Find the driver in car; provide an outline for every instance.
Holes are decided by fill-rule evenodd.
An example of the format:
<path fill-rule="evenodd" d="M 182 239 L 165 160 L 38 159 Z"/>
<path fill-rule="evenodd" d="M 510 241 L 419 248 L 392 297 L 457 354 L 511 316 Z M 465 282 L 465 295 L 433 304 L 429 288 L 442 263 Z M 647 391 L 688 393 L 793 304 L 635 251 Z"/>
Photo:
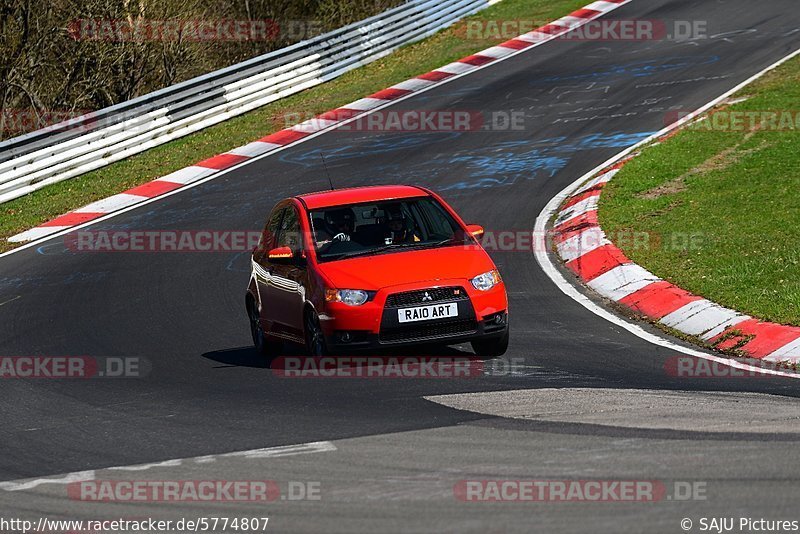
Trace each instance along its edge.
<path fill-rule="evenodd" d="M 406 214 L 398 207 L 395 207 L 387 209 L 385 240 L 385 244 L 410 243 L 420 241 L 419 237 L 416 236 L 414 232 L 409 229 L 409 222 Z"/>
<path fill-rule="evenodd" d="M 334 241 L 347 242 L 351 241 L 353 235 L 355 223 L 355 215 L 352 209 L 348 208 L 330 210 L 325 213 L 325 231 L 327 234 L 327 238 L 317 242 L 317 246 L 321 247 Z"/>

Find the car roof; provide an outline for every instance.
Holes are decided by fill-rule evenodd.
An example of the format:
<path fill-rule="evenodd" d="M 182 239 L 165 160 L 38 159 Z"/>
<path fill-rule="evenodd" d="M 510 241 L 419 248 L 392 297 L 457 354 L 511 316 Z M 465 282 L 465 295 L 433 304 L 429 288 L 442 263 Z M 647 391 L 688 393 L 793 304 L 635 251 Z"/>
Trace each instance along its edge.
<path fill-rule="evenodd" d="M 425 196 L 429 196 L 428 192 L 419 187 L 403 185 L 383 185 L 379 186 L 370 186 L 331 190 L 300 195 L 296 197 L 304 203 L 308 209 L 316 209 L 351 204 Z"/>

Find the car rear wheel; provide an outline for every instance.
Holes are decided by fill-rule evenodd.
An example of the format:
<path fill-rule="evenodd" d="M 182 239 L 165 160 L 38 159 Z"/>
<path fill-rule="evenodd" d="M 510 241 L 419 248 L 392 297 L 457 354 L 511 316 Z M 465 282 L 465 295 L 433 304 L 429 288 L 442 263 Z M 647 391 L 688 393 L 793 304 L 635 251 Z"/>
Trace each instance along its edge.
<path fill-rule="evenodd" d="M 313 357 L 323 356 L 328 353 L 324 337 L 317 314 L 309 309 L 305 315 L 305 330 L 306 348 L 309 355 Z"/>
<path fill-rule="evenodd" d="M 471 345 L 476 355 L 483 357 L 498 357 L 504 355 L 508 349 L 509 341 L 509 329 L 506 329 L 505 333 L 500 337 L 496 338 L 476 340 L 471 342 Z"/>
<path fill-rule="evenodd" d="M 281 346 L 280 342 L 270 339 L 264 331 L 260 321 L 258 308 L 254 300 L 248 298 L 248 314 L 250 322 L 251 335 L 253 340 L 254 346 L 259 355 L 265 358 L 269 361 L 277 355 Z"/>

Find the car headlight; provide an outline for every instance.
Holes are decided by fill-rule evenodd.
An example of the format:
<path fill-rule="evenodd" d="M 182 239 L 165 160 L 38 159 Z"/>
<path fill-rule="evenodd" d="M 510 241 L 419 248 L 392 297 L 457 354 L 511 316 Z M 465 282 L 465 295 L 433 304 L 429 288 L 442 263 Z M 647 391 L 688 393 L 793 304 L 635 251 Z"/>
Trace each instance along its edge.
<path fill-rule="evenodd" d="M 367 302 L 369 296 L 368 292 L 363 290 L 345 289 L 338 290 L 333 289 L 326 290 L 325 300 L 328 302 L 340 302 L 352 306 L 359 306 Z"/>
<path fill-rule="evenodd" d="M 491 270 L 474 277 L 471 281 L 472 285 L 477 289 L 483 291 L 487 291 L 502 281 L 500 274 L 497 270 Z"/>

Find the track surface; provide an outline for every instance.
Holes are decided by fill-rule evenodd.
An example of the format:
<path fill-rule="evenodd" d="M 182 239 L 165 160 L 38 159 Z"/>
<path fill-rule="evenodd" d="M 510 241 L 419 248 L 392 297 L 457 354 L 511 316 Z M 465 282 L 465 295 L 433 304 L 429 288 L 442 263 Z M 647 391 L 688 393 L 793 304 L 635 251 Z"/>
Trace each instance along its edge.
<path fill-rule="evenodd" d="M 609 523 L 595 523 L 590 515 L 575 517 L 564 507 L 498 509 L 505 518 L 494 521 L 483 505 L 468 504 L 448 515 L 446 507 L 391 498 L 392 473 L 413 469 L 416 482 L 447 473 L 442 503 L 452 505 L 451 482 L 480 472 L 483 476 L 647 478 L 681 475 L 719 483 L 709 513 L 744 513 L 725 504 L 748 498 L 753 513 L 791 514 L 796 508 L 800 470 L 794 462 L 767 471 L 754 467 L 758 461 L 796 455 L 794 433 L 781 436 L 688 434 L 606 433 L 576 424 L 504 428 L 504 420 L 449 408 L 422 398 L 433 395 L 546 387 L 757 392 L 796 398 L 796 383 L 779 379 L 679 380 L 666 375 L 663 364 L 674 352 L 652 345 L 600 319 L 563 295 L 537 267 L 530 252 L 494 252 L 510 292 L 512 319 L 510 358 L 524 358 L 529 373 L 464 380 L 288 380 L 275 377 L 252 352 L 242 300 L 250 269 L 247 254 L 76 254 L 65 250 L 62 239 L 58 238 L 0 259 L 0 355 L 87 355 L 99 357 L 139 356 L 152 362 L 152 372 L 144 379 L 4 381 L 0 396 L 0 481 L 303 442 L 334 439 L 365 448 L 365 463 L 329 451 L 299 465 L 270 464 L 257 476 L 317 480 L 330 475 L 328 486 L 347 480 L 370 481 L 343 506 L 311 504 L 285 518 L 283 529 L 354 531 L 389 524 L 392 531 L 403 530 L 403 516 L 414 529 L 476 530 L 481 526 L 525 529 L 534 513 L 543 518 L 542 530 L 589 528 L 636 531 L 649 524 L 657 531 L 678 531 L 679 507 L 602 509 Z M 800 17 L 792 0 L 752 1 L 639 0 L 614 11 L 613 19 L 708 20 L 709 39 L 679 42 L 552 42 L 397 104 L 389 109 L 519 111 L 526 113 L 524 130 L 436 134 L 331 132 L 235 170 L 195 188 L 93 225 L 91 229 L 182 230 L 259 230 L 272 204 L 285 197 L 326 187 L 317 163 L 322 149 L 337 187 L 397 182 L 421 184 L 442 192 L 467 221 L 481 223 L 490 231 L 529 230 L 542 207 L 562 188 L 608 157 L 664 126 L 668 110 L 693 110 L 797 48 Z M 20 507 L 29 513 L 78 510 L 60 495 Z M 415 462 L 399 462 L 394 438 L 413 449 Z M 28 499 L 21 493 L 2 497 L 5 509 Z M 215 478 L 253 475 L 252 471 L 231 469 Z M 209 478 L 199 465 L 180 477 Z M 747 417 L 745 399 L 731 406 Z M 729 460 L 744 454 L 752 463 Z"/>

